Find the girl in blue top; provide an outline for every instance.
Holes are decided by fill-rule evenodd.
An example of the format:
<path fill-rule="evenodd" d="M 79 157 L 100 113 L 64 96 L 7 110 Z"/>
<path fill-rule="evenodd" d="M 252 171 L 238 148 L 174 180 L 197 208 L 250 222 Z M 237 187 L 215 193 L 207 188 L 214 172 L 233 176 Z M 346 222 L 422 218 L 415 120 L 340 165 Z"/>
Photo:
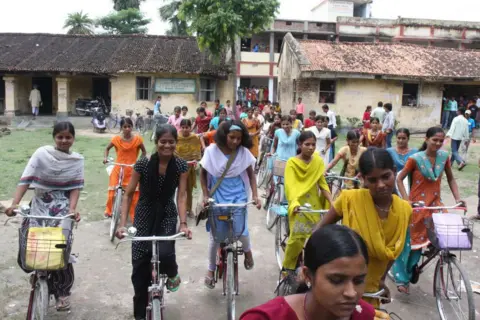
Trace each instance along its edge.
<path fill-rule="evenodd" d="M 229 120 L 231 119 L 227 118 L 227 110 L 224 108 L 223 108 L 219 110 L 219 116 L 214 117 L 211 121 L 209 131 L 216 130 L 218 129 L 220 121 Z"/>
<path fill-rule="evenodd" d="M 299 131 L 295 129 L 292 129 L 292 118 L 289 116 L 283 116 L 281 120 L 281 129 L 275 130 L 274 140 L 272 150 L 272 154 L 276 154 L 278 160 L 288 161 L 286 160 L 297 155 L 297 140 L 300 135 Z"/>

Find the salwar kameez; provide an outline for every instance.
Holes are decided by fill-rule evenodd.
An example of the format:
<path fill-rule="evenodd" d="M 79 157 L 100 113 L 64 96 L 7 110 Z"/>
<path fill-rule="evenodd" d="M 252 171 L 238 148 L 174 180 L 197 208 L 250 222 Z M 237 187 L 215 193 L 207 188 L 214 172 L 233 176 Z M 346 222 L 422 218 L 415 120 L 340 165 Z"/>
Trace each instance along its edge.
<path fill-rule="evenodd" d="M 252 154 L 255 158 L 258 158 L 259 152 L 259 135 L 255 133 L 257 133 L 258 132 L 260 128 L 260 124 L 258 120 L 254 118 L 250 119 L 246 118 L 242 120 L 242 121 L 245 126 L 250 134 L 255 134 L 257 135 L 251 135 L 253 146 L 249 149 Z"/>
<path fill-rule="evenodd" d="M 186 161 L 199 161 L 201 158 L 201 145 L 200 138 L 195 134 L 191 133 L 188 137 L 186 137 L 179 135 L 177 143 L 176 151 L 179 157 Z M 193 189 L 197 187 L 197 173 L 196 166 L 189 165 L 187 183 L 187 212 L 192 213 Z"/>

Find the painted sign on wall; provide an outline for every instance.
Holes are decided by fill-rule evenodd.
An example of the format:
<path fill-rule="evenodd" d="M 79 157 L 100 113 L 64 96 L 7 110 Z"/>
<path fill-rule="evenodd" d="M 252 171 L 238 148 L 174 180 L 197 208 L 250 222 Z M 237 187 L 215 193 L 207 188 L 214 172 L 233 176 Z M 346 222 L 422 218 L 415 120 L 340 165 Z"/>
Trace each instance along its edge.
<path fill-rule="evenodd" d="M 195 93 L 196 89 L 196 79 L 177 79 L 159 78 L 155 78 L 155 84 L 154 88 L 156 93 Z"/>

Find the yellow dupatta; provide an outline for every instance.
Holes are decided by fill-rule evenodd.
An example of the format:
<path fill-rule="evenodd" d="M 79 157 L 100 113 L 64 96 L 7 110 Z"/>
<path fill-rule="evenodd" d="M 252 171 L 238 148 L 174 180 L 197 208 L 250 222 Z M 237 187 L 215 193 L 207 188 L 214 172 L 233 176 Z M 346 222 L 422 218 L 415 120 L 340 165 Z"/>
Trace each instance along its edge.
<path fill-rule="evenodd" d="M 372 197 L 368 189 L 359 189 L 355 190 L 344 190 L 336 201 L 334 205 L 336 211 L 342 218 L 343 224 L 359 233 L 366 243 L 370 260 L 368 267 L 366 283 L 366 292 L 375 292 L 379 290 L 379 284 L 382 277 L 385 273 L 389 262 L 394 261 L 402 252 L 404 246 L 412 212 L 412 209 L 408 202 L 401 199 L 397 196 L 393 195 L 392 205 L 388 214 L 388 218 L 385 220 L 380 219 L 377 213 Z M 368 299 L 366 301 L 378 307 L 378 301 Z"/>
<path fill-rule="evenodd" d="M 308 214 L 304 213 L 298 214 L 294 213 L 294 209 L 299 206 L 309 203 L 314 210 L 329 209 L 329 204 L 325 197 L 319 193 L 319 188 L 329 190 L 324 174 L 325 170 L 325 165 L 322 158 L 315 152 L 312 156 L 312 160 L 308 163 L 294 156 L 288 160 L 285 170 L 285 192 L 288 203 L 288 209 L 289 223 L 291 232 L 290 236 L 292 239 L 307 238 L 311 235 L 313 229 L 321 218 L 320 214 Z"/>
<path fill-rule="evenodd" d="M 181 133 L 178 137 L 176 149 L 176 153 L 178 156 L 186 161 L 197 161 L 201 159 L 201 145 L 200 138 L 196 134 L 192 133 L 187 137 L 182 136 Z M 189 166 L 188 176 L 188 180 L 195 189 L 197 185 L 196 182 L 196 166 Z"/>

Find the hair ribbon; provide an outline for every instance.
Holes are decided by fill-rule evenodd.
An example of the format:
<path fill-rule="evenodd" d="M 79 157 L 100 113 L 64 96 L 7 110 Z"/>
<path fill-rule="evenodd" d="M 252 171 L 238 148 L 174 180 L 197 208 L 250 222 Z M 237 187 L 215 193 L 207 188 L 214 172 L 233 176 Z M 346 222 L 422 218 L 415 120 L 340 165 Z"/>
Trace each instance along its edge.
<path fill-rule="evenodd" d="M 230 131 L 242 131 L 242 128 L 240 126 L 236 125 L 232 125 L 229 130 Z"/>

